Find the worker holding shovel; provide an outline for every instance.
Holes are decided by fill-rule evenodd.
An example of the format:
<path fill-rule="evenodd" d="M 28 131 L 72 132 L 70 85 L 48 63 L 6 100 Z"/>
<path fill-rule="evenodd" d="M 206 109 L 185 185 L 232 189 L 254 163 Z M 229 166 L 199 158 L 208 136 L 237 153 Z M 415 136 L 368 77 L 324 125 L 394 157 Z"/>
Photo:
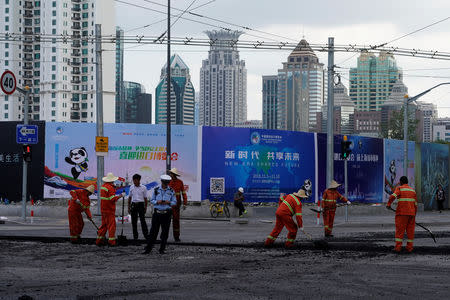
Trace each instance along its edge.
<path fill-rule="evenodd" d="M 352 203 L 339 193 L 336 189 L 342 184 L 338 184 L 335 180 L 332 180 L 329 187 L 325 190 L 323 194 L 321 203 L 322 203 L 321 209 L 323 213 L 323 221 L 324 225 L 325 237 L 333 237 L 332 232 L 334 221 L 335 214 L 337 206 L 337 201 L 345 202 L 348 206 Z"/>
<path fill-rule="evenodd" d="M 417 198 L 415 190 L 408 185 L 408 179 L 405 175 L 400 178 L 400 185 L 395 189 L 394 193 L 390 195 L 389 200 L 386 206 L 387 209 L 391 209 L 391 205 L 396 198 L 398 202 L 395 219 L 396 230 L 395 235 L 395 246 L 394 251 L 399 252 L 401 251 L 405 229 L 407 234 L 407 240 L 406 249 L 408 252 L 412 252 L 415 229 L 415 218 L 417 211 Z"/>
<path fill-rule="evenodd" d="M 83 222 L 82 212 L 86 212 L 85 213 L 89 220 L 92 220 L 92 216 L 89 208 L 90 206 L 90 201 L 89 196 L 93 194 L 95 190 L 94 185 L 91 185 L 84 189 L 73 190 L 69 192 L 72 197 L 69 201 L 68 214 L 69 225 L 70 235 L 70 239 L 71 243 L 79 243 L 81 234 L 84 226 L 84 220 Z"/>
<path fill-rule="evenodd" d="M 268 247 L 272 246 L 278 236 L 284 227 L 289 231 L 287 237 L 285 245 L 286 248 L 293 248 L 298 229 L 299 227 L 301 231 L 304 231 L 303 227 L 302 216 L 302 208 L 301 199 L 307 198 L 305 191 L 301 188 L 297 193 L 293 193 L 286 196 L 283 194 L 280 195 L 280 204 L 276 212 L 276 222 L 275 226 L 273 230 L 267 238 L 264 245 Z M 296 216 L 297 224 L 296 225 L 293 219 L 292 216 Z"/>
<path fill-rule="evenodd" d="M 102 223 L 97 233 L 96 245 L 100 246 L 105 244 L 105 237 L 107 230 L 109 233 L 108 243 L 111 247 L 116 245 L 116 240 L 115 236 L 116 226 L 115 214 L 116 208 L 116 203 L 120 198 L 125 196 L 125 192 L 120 195 L 116 195 L 116 189 L 114 185 L 114 181 L 118 180 L 118 177 L 114 176 L 113 173 L 108 173 L 107 176 L 102 178 L 105 183 L 101 186 L 101 209 Z"/>

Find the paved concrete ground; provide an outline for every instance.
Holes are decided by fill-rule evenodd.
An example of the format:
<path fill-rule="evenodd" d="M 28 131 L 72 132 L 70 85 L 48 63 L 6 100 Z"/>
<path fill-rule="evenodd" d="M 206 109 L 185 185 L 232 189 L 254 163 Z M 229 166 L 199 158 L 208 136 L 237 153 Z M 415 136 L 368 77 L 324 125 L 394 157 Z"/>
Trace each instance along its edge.
<path fill-rule="evenodd" d="M 68 226 L 66 218 L 35 218 L 24 224 L 19 217 L 9 217 L 0 229 L 0 299 L 15 299 L 26 294 L 36 299 L 263 299 L 386 299 L 447 299 L 450 292 L 450 287 L 444 283 L 450 271 L 448 256 L 450 252 L 450 210 L 441 214 L 434 212 L 420 212 L 416 220 L 426 225 L 437 235 L 437 244 L 433 242 L 424 230 L 417 228 L 414 254 L 392 254 L 394 225 L 394 214 L 389 214 L 350 216 L 349 222 L 345 222 L 341 212 L 336 219 L 334 232 L 335 237 L 326 244 L 322 243 L 323 229 L 315 223 L 314 213 L 305 215 L 305 229 L 314 237 L 314 243 L 299 233 L 295 250 L 285 250 L 282 246 L 286 233 L 284 229 L 276 248 L 264 249 L 261 244 L 273 227 L 274 215 L 259 213 L 248 219 L 182 219 L 182 244 L 170 243 L 166 254 L 161 256 L 156 252 L 146 256 L 142 255 L 143 241 L 139 244 L 113 248 L 105 247 L 99 248 L 93 245 L 96 232 L 92 224 L 85 220 L 84 243 L 80 245 L 72 245 L 67 242 Z M 132 237 L 131 224 L 124 224 L 124 235 Z M 95 217 L 95 222 L 100 223 L 99 217 Z M 122 230 L 119 223 L 117 234 Z"/>
<path fill-rule="evenodd" d="M 219 244 L 230 244 L 237 245 L 243 243 L 253 243 L 262 242 L 272 229 L 274 225 L 274 215 L 265 217 L 255 217 L 242 219 L 238 218 L 196 219 L 182 219 L 181 239 L 184 243 Z M 25 224 L 20 217 L 7 217 L 6 224 L 0 225 L 0 236 L 17 236 L 52 237 L 63 238 L 69 236 L 67 218 L 28 218 Z M 336 238 L 358 236 L 365 233 L 384 233 L 388 236 L 393 237 L 394 228 L 394 213 L 385 215 L 363 216 L 350 216 L 346 223 L 344 216 L 336 216 L 334 234 Z M 437 232 L 446 232 L 450 227 L 450 210 L 442 213 L 432 212 L 420 212 L 415 220 Z M 315 215 L 304 216 L 304 229 L 316 239 L 323 238 L 323 225 L 317 225 Z M 94 239 L 96 235 L 96 229 L 89 221 L 85 220 L 85 225 L 82 237 Z M 124 223 L 124 233 L 128 238 L 132 238 L 131 223 Z M 418 236 L 428 236 L 424 230 L 417 227 Z M 117 235 L 121 233 L 122 225 L 117 223 Z M 101 222 L 100 217 L 96 216 L 94 219 L 98 226 Z M 299 241 L 306 240 L 305 236 L 299 233 Z M 282 241 L 286 234 L 285 230 L 279 235 Z M 147 218 L 147 222 L 150 227 L 151 218 Z M 418 238 L 417 243 L 423 242 Z M 443 239 L 440 243 L 447 243 Z M 423 243 L 428 243 L 426 238 Z M 140 224 L 137 224 L 140 232 Z"/>

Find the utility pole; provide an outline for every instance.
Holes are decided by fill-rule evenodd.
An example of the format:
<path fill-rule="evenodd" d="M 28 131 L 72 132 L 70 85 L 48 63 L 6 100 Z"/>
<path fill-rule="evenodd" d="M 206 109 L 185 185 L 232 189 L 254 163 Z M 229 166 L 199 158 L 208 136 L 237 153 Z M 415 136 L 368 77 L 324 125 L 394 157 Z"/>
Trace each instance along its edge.
<path fill-rule="evenodd" d="M 408 165 L 408 102 L 409 98 L 406 94 L 404 97 L 404 145 L 404 159 L 403 164 L 404 176 L 408 176 L 408 171 L 407 173 Z"/>
<path fill-rule="evenodd" d="M 24 158 L 23 161 L 23 166 L 22 193 L 22 215 L 23 221 L 26 221 L 26 212 L 27 190 L 27 179 L 28 163 Z M 24 118 L 23 116 L 24 125 L 28 125 L 29 123 L 29 103 L 30 89 L 27 85 L 25 88 L 25 93 L 23 93 L 24 97 Z"/>
<path fill-rule="evenodd" d="M 167 89 L 166 96 L 166 109 L 167 117 L 166 140 L 166 173 L 171 169 L 171 90 L 170 57 L 171 52 L 170 47 L 170 38 L 171 40 L 170 31 L 171 24 L 170 19 L 170 0 L 168 1 L 167 23 L 167 68 L 166 85 Z"/>
<path fill-rule="evenodd" d="M 327 147 L 326 178 L 326 186 L 329 186 L 334 177 L 334 38 L 329 36 L 328 41 L 328 85 L 327 108 Z"/>
<path fill-rule="evenodd" d="M 103 96 L 102 73 L 102 56 L 101 33 L 101 24 L 95 24 L 95 31 L 96 43 L 95 47 L 96 55 L 96 122 L 97 136 L 104 136 L 103 115 Z M 100 214 L 100 206 L 101 202 L 100 195 L 100 189 L 102 181 L 102 177 L 104 176 L 104 156 L 97 156 L 97 214 L 101 215 Z"/>
<path fill-rule="evenodd" d="M 344 162 L 344 178 L 345 194 L 345 198 L 348 199 L 348 159 L 345 159 Z M 348 222 L 348 205 L 346 205 L 345 208 L 345 222 Z"/>

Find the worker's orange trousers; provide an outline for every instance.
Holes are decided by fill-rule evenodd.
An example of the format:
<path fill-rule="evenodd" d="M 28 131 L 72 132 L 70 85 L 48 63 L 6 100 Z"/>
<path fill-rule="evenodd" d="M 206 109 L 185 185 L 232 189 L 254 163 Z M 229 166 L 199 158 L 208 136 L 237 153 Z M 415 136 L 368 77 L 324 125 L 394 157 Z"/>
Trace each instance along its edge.
<path fill-rule="evenodd" d="M 288 231 L 287 239 L 285 245 L 287 247 L 292 247 L 294 243 L 297 233 L 298 228 L 295 222 L 293 221 L 292 216 L 285 214 L 282 215 L 276 214 L 276 221 L 275 226 L 273 230 L 267 238 L 265 242 L 265 246 L 269 246 L 273 244 L 280 233 L 285 226 Z"/>
<path fill-rule="evenodd" d="M 69 229 L 70 233 L 70 239 L 73 243 L 74 242 L 78 241 L 82 232 L 84 225 L 84 223 L 82 215 L 82 211 L 80 207 L 72 207 L 70 206 L 68 210 Z"/>
<path fill-rule="evenodd" d="M 173 235 L 174 239 L 179 239 L 180 235 L 180 207 L 177 206 L 172 208 L 173 226 Z"/>
<path fill-rule="evenodd" d="M 410 253 L 413 249 L 413 244 L 415 228 L 415 216 L 409 215 L 396 215 L 395 220 L 396 229 L 395 236 L 395 251 L 400 252 L 402 247 L 403 240 L 405 229 L 407 234 L 407 239 L 406 250 Z"/>
<path fill-rule="evenodd" d="M 109 235 L 108 242 L 110 245 L 116 245 L 116 240 L 115 235 L 116 227 L 115 214 L 102 214 L 102 222 L 97 233 L 97 237 L 96 244 L 99 245 L 104 244 L 106 232 L 108 231 Z"/>
<path fill-rule="evenodd" d="M 333 227 L 335 214 L 336 210 L 334 209 L 327 209 L 326 207 L 323 211 L 323 219 L 325 235 L 331 235 Z"/>

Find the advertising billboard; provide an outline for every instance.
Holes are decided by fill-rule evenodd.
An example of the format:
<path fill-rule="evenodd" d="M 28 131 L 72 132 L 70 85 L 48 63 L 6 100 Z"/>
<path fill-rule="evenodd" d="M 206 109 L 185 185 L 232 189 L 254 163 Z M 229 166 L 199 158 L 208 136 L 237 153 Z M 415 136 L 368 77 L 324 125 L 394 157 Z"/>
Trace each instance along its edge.
<path fill-rule="evenodd" d="M 287 193 L 296 192 L 305 182 L 309 180 L 306 186 L 307 192 L 310 196 L 309 201 L 313 201 L 314 197 L 315 175 L 315 147 L 313 133 L 228 127 L 203 127 L 202 136 L 203 145 L 202 164 L 202 199 L 211 199 L 224 198 L 229 201 L 233 201 L 233 195 L 240 186 L 244 188 L 245 202 L 265 202 L 278 201 L 280 192 Z"/>
<path fill-rule="evenodd" d="M 444 203 L 444 208 L 448 207 L 448 195 L 449 187 L 448 183 L 449 169 L 449 145 L 445 144 L 425 143 L 420 144 L 421 150 L 421 192 L 421 199 L 424 205 L 424 210 L 431 210 L 437 208 L 436 194 L 439 183 L 442 186 L 446 196 L 446 200 Z"/>
<path fill-rule="evenodd" d="M 348 197 L 350 201 L 366 203 L 381 203 L 383 200 L 383 140 L 381 139 L 357 136 L 348 136 L 348 140 L 352 142 L 351 147 L 352 151 L 348 160 Z M 327 138 L 326 134 L 317 133 L 318 152 L 319 196 L 321 196 L 326 188 L 326 152 Z M 334 135 L 334 179 L 343 185 L 337 189 L 342 194 L 344 194 L 344 161 L 341 156 L 341 142 L 344 136 L 338 135 Z"/>
<path fill-rule="evenodd" d="M 95 149 L 96 125 L 91 123 L 47 123 L 46 140 L 45 173 L 45 198 L 56 198 L 69 197 L 68 191 L 77 188 L 82 188 L 92 184 L 96 184 L 97 164 Z M 159 184 L 159 176 L 165 172 L 166 166 L 166 129 L 164 125 L 133 124 L 105 124 L 104 131 L 109 140 L 108 154 L 105 158 L 105 174 L 112 172 L 128 185 L 124 188 L 127 193 L 133 174 L 137 173 L 142 176 L 141 183 L 150 189 Z M 184 182 L 189 201 L 200 201 L 200 178 L 198 165 L 198 128 L 194 126 L 188 126 L 172 125 L 172 167 L 176 167 L 182 174 L 181 178 Z"/>
<path fill-rule="evenodd" d="M 394 191 L 399 184 L 400 177 L 404 175 L 404 142 L 400 140 L 384 139 L 384 198 L 384 202 L 388 201 L 389 197 Z M 407 174 L 409 185 L 413 187 L 415 186 L 415 142 L 408 142 L 408 174 Z"/>

